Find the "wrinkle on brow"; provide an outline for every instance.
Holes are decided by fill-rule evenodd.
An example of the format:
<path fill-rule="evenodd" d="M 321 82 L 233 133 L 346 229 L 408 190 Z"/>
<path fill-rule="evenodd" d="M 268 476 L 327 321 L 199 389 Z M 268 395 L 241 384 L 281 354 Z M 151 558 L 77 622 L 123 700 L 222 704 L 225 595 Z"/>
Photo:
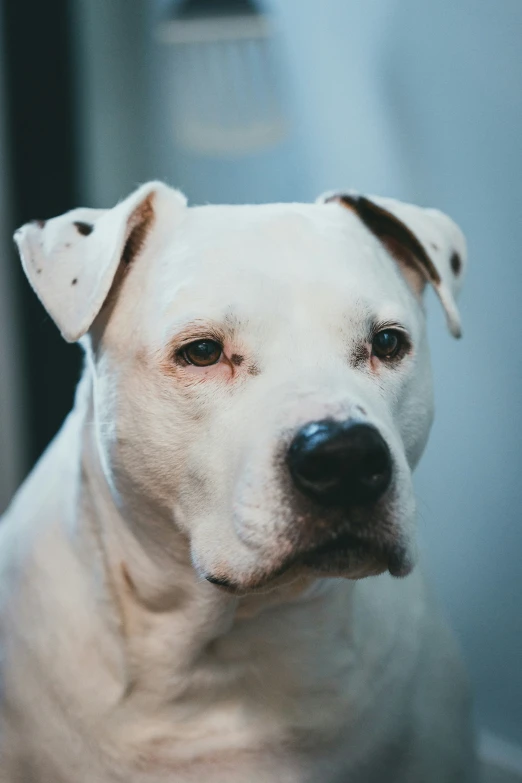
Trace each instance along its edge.
<path fill-rule="evenodd" d="M 238 317 L 231 313 L 226 313 L 222 319 L 218 320 L 214 318 L 192 318 L 188 320 L 184 320 L 180 319 L 172 324 L 169 330 L 172 336 L 169 341 L 172 345 L 184 342 L 193 339 L 208 338 L 215 339 L 222 342 L 234 339 L 242 323 Z"/>
<path fill-rule="evenodd" d="M 227 333 L 227 336 L 231 339 L 235 337 L 240 328 L 244 326 L 243 320 L 237 315 L 231 307 L 230 309 L 226 311 L 223 320 L 223 326 Z"/>
<path fill-rule="evenodd" d="M 223 342 L 229 335 L 222 325 L 213 321 L 207 321 L 203 319 L 195 319 L 182 325 L 176 329 L 176 332 L 169 342 L 173 346 L 178 346 L 191 340 L 195 340 L 205 338 L 213 339 L 219 342 Z"/>

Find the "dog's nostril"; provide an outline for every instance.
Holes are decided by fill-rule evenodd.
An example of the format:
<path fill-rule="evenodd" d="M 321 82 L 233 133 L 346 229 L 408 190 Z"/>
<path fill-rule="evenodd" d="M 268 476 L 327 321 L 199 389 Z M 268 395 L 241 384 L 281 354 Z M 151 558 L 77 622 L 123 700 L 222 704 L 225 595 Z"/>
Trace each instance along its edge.
<path fill-rule="evenodd" d="M 308 424 L 297 433 L 290 446 L 287 458 L 288 466 L 295 485 L 300 491 L 325 505 L 349 506 L 377 501 L 390 485 L 392 464 L 389 448 L 376 428 L 366 424 L 326 420 Z"/>
<path fill-rule="evenodd" d="M 302 461 L 299 469 L 302 476 L 309 481 L 329 481 L 338 470 L 340 466 L 338 458 L 334 456 L 325 454 L 323 455 L 311 453 Z"/>

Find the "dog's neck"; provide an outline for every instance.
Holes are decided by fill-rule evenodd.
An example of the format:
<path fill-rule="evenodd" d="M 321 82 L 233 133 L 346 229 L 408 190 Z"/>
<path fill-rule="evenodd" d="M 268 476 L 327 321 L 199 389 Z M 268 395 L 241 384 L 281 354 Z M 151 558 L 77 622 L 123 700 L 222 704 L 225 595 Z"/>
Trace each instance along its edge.
<path fill-rule="evenodd" d="M 292 650 L 299 649 L 303 677 L 317 672 L 316 657 L 323 659 L 332 636 L 339 633 L 339 601 L 345 621 L 344 633 L 349 635 L 353 584 L 344 581 L 341 591 L 335 589 L 337 580 L 298 580 L 265 593 L 239 597 L 226 593 L 198 577 L 191 563 L 188 542 L 172 523 L 167 525 L 156 517 L 157 510 L 133 498 L 133 512 L 122 513 L 103 471 L 93 420 L 91 392 L 83 399 L 84 411 L 80 525 L 90 532 L 104 564 L 105 591 L 113 611 L 112 626 L 120 637 L 125 665 L 123 686 L 126 692 L 146 694 L 149 701 L 163 704 L 202 698 L 199 689 L 208 692 L 209 684 L 216 689 L 216 694 L 230 692 L 232 671 L 235 677 L 246 671 L 254 672 L 257 666 L 274 666 L 274 657 L 293 656 Z"/>

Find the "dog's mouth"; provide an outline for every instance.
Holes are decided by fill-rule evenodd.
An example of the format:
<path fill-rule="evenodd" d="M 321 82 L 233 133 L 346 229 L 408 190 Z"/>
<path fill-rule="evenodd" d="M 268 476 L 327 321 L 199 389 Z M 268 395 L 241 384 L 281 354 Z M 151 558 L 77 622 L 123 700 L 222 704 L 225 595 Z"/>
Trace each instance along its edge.
<path fill-rule="evenodd" d="M 382 542 L 378 540 L 367 541 L 351 533 L 346 532 L 298 551 L 287 558 L 274 569 L 255 574 L 245 582 L 236 581 L 232 578 L 213 575 L 205 575 L 208 581 L 233 593 L 242 593 L 266 589 L 280 584 L 286 575 L 304 571 L 320 577 L 343 577 L 351 579 L 358 579 L 383 573 L 387 571 L 394 577 L 404 577 L 412 571 L 412 564 L 406 548 L 398 542 L 394 543 Z"/>
<path fill-rule="evenodd" d="M 377 540 L 367 541 L 350 533 L 343 533 L 335 537 L 306 550 L 297 557 L 297 562 L 305 567 L 321 573 L 342 575 L 354 578 L 389 571 L 391 575 L 399 577 L 408 574 L 411 568 L 405 547 L 397 543 L 391 544 Z"/>

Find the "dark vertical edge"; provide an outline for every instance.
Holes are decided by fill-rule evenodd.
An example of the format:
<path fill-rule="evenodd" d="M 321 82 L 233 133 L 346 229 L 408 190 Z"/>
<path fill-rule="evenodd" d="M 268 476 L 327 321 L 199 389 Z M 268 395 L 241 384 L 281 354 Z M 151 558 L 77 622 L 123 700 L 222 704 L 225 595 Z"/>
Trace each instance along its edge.
<path fill-rule="evenodd" d="M 74 93 L 75 76 L 71 42 L 70 0 L 4 0 L 1 9 L 3 16 L 3 40 L 0 45 L 5 72 L 9 183 L 11 196 L 13 229 L 29 219 L 51 217 L 76 206 L 78 191 L 77 129 Z M 16 265 L 15 292 L 21 315 L 23 374 L 27 385 L 29 448 L 31 462 L 36 459 L 56 432 L 72 403 L 74 387 L 79 375 L 80 352 L 77 347 L 65 344 L 24 278 L 15 251 L 11 262 Z"/>

